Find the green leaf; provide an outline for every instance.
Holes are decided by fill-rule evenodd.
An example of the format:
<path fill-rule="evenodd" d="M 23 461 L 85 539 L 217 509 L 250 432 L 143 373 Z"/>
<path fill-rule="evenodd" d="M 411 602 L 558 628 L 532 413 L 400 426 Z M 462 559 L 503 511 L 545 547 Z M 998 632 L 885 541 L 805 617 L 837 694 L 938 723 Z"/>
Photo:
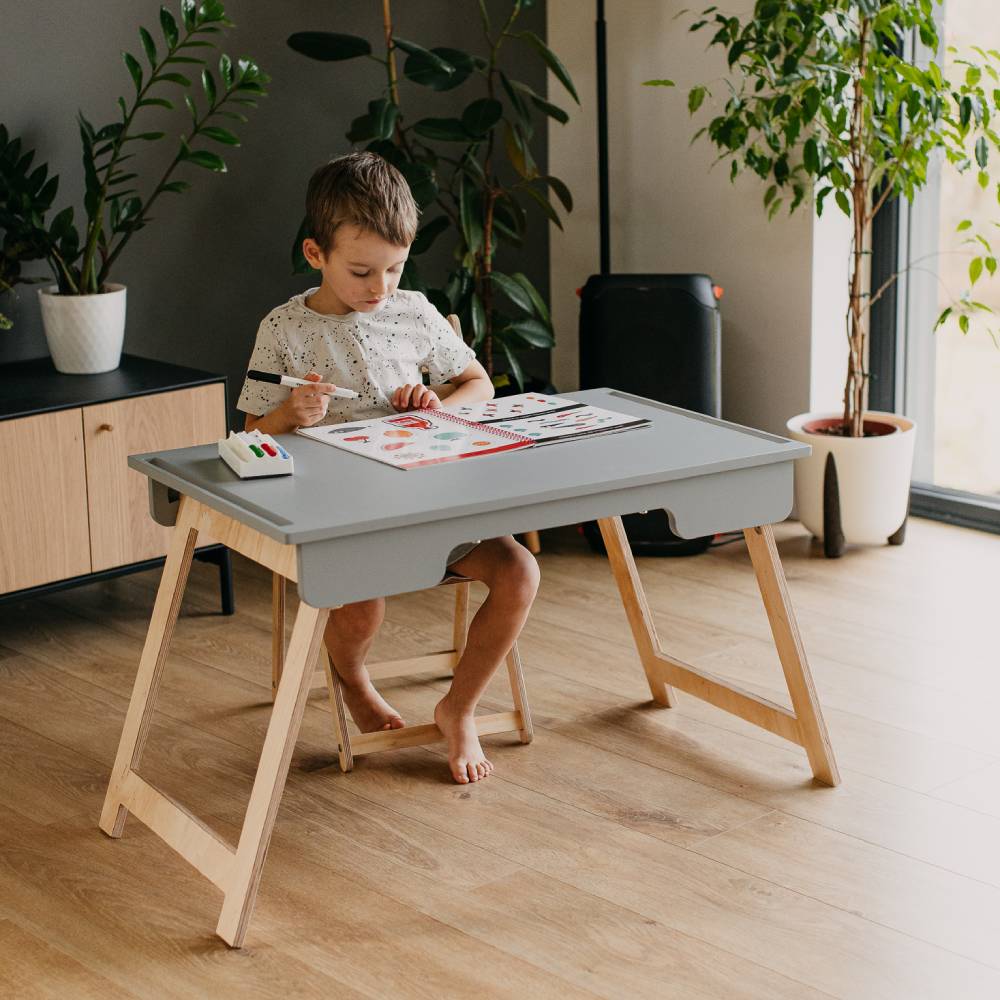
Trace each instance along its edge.
<path fill-rule="evenodd" d="M 139 31 L 142 44 L 151 69 L 156 67 L 157 62 L 157 55 L 155 43 L 150 33 L 145 27 L 140 27 Z"/>
<path fill-rule="evenodd" d="M 444 141 L 456 141 L 466 143 L 473 138 L 465 129 L 461 120 L 454 118 L 424 118 L 414 124 L 413 129 L 417 134 L 426 138 Z"/>
<path fill-rule="evenodd" d="M 933 330 L 935 331 L 944 324 L 953 311 L 952 307 L 946 307 L 938 317 L 934 325 Z"/>
<path fill-rule="evenodd" d="M 578 95 L 568 72 L 561 62 L 542 40 L 531 31 L 521 32 L 520 37 L 526 40 L 535 47 L 548 67 L 577 103 L 580 103 Z"/>
<path fill-rule="evenodd" d="M 418 255 L 426 252 L 440 234 L 449 228 L 450 224 L 448 217 L 442 215 L 431 220 L 420 229 L 410 249 L 411 256 Z"/>
<path fill-rule="evenodd" d="M 643 86 L 651 86 L 674 87 L 675 85 L 674 81 L 667 79 L 652 79 L 643 82 Z"/>
<path fill-rule="evenodd" d="M 510 345 L 504 341 L 501 345 L 503 349 L 510 367 L 510 371 L 517 383 L 519 389 L 523 390 L 525 382 L 523 372 L 514 352 Z"/>
<path fill-rule="evenodd" d="M 161 81 L 166 81 L 175 83 L 188 88 L 191 84 L 190 79 L 183 74 L 170 72 L 172 73 L 162 73 L 158 74 L 157 79 Z"/>
<path fill-rule="evenodd" d="M 394 46 L 407 53 L 409 57 L 403 67 L 404 75 L 415 82 L 437 89 L 447 89 L 447 84 L 456 71 L 454 65 L 434 52 L 407 40 L 394 36 L 392 42 Z"/>
<path fill-rule="evenodd" d="M 170 49 L 174 49 L 177 45 L 179 34 L 177 23 L 173 16 L 167 8 L 161 6 L 160 11 L 160 22 L 163 33 Z"/>
<path fill-rule="evenodd" d="M 984 263 L 983 259 L 979 257 L 974 257 L 969 264 L 969 277 L 971 286 L 975 284 L 981 275 L 984 267 Z"/>
<path fill-rule="evenodd" d="M 550 175 L 546 175 L 539 178 L 550 186 L 567 212 L 572 211 L 573 205 L 573 201 L 571 193 L 565 183 L 558 178 Z"/>
<path fill-rule="evenodd" d="M 527 318 L 510 323 L 505 329 L 515 333 L 530 346 L 537 347 L 551 347 L 554 343 L 554 339 L 549 329 L 537 319 Z"/>
<path fill-rule="evenodd" d="M 187 149 L 182 158 L 186 161 L 215 172 L 226 172 L 227 168 L 225 162 L 218 154 L 204 150 L 193 150 Z"/>
<path fill-rule="evenodd" d="M 835 199 L 842 212 L 849 217 L 851 216 L 851 208 L 850 203 L 845 192 L 841 190 L 837 190 L 835 193 Z"/>
<path fill-rule="evenodd" d="M 527 276 L 520 272 L 516 272 L 511 276 L 527 293 L 532 303 L 535 314 L 540 318 L 547 327 L 551 328 L 551 322 L 549 310 L 539 294 Z"/>
<path fill-rule="evenodd" d="M 215 80 L 213 75 L 207 67 L 202 70 L 201 78 L 204 91 L 210 105 L 214 105 L 216 101 L 217 91 Z"/>
<path fill-rule="evenodd" d="M 978 174 L 978 181 L 979 185 L 982 189 L 986 189 L 989 185 L 990 178 L 988 173 L 981 169 Z"/>
<path fill-rule="evenodd" d="M 471 73 L 475 71 L 477 60 L 460 49 L 450 49 L 445 46 L 435 45 L 430 54 L 437 56 L 454 68 L 455 72 L 448 76 L 438 73 L 433 83 L 425 84 L 435 90 L 453 90 L 458 86 L 466 81 Z M 416 60 L 417 56 L 409 56 L 406 61 L 408 65 L 411 58 Z M 404 68 L 404 72 L 411 80 L 413 78 Z"/>
<path fill-rule="evenodd" d="M 297 52 L 315 60 L 324 61 L 340 61 L 372 54 L 371 46 L 366 39 L 356 36 L 338 33 L 309 31 L 293 33 L 287 40 L 288 46 Z"/>
<path fill-rule="evenodd" d="M 196 0 L 181 0 L 181 5 L 182 19 L 185 29 L 189 32 L 194 28 L 197 14 L 197 7 Z"/>
<path fill-rule="evenodd" d="M 165 192 L 178 193 L 182 193 L 186 191 L 190 188 L 189 182 L 177 180 L 165 183 L 161 186 L 161 190 Z"/>
<path fill-rule="evenodd" d="M 569 120 L 569 115 L 565 110 L 545 100 L 537 95 L 532 93 L 528 96 L 532 102 L 540 111 L 562 124 L 566 124 Z"/>
<path fill-rule="evenodd" d="M 517 128 L 507 123 L 504 130 L 505 149 L 512 164 L 520 176 L 530 180 L 537 176 L 537 168 L 531 155 L 525 139 Z"/>
<path fill-rule="evenodd" d="M 143 74 L 139 62 L 128 52 L 122 51 L 121 55 L 126 66 L 132 78 L 137 94 L 142 88 Z"/>
<path fill-rule="evenodd" d="M 701 106 L 707 93 L 707 89 L 702 86 L 696 86 L 690 90 L 688 97 L 688 109 L 690 114 L 694 114 Z"/>
<path fill-rule="evenodd" d="M 516 281 L 504 274 L 495 271 L 490 274 L 491 281 L 516 305 L 530 314 L 534 311 L 532 301 L 526 290 Z"/>
<path fill-rule="evenodd" d="M 486 318 L 484 306 L 477 292 L 473 292 L 471 299 L 471 321 L 473 337 L 473 343 L 478 345 L 484 339 L 486 331 Z"/>
<path fill-rule="evenodd" d="M 995 275 L 997 268 L 997 259 L 992 256 L 985 257 L 985 263 L 986 269 L 991 278 Z"/>
<path fill-rule="evenodd" d="M 534 188 L 527 187 L 526 190 L 527 195 L 537 202 L 550 220 L 556 224 L 561 230 L 563 227 L 560 218 L 546 197 Z"/>
<path fill-rule="evenodd" d="M 820 168 L 818 145 L 815 139 L 811 137 L 805 142 L 803 149 L 803 163 L 807 172 L 814 177 L 819 174 Z"/>
<path fill-rule="evenodd" d="M 175 105 L 170 101 L 164 98 L 152 97 L 148 97 L 138 102 L 137 107 L 141 107 L 147 105 L 164 107 L 172 111 Z"/>
<path fill-rule="evenodd" d="M 152 131 L 147 132 L 131 134 L 126 138 L 130 141 L 134 140 L 153 141 L 163 138 L 166 134 L 164 131 Z"/>
<path fill-rule="evenodd" d="M 986 138 L 982 136 L 977 141 L 975 147 L 975 155 L 976 161 L 980 168 L 985 170 L 988 158 L 988 148 Z"/>
<path fill-rule="evenodd" d="M 961 330 L 963 334 L 968 334 L 970 322 L 969 320 L 969 316 L 965 314 L 959 315 L 959 325 Z"/>
<path fill-rule="evenodd" d="M 972 225 L 972 221 L 968 219 L 964 219 L 958 224 L 956 228 L 956 232 L 961 232 L 969 229 Z"/>
<path fill-rule="evenodd" d="M 477 188 L 464 174 L 460 176 L 459 187 L 460 222 L 468 250 L 474 252 L 480 251 L 483 243 L 483 234 L 482 221 Z"/>
<path fill-rule="evenodd" d="M 232 88 L 234 81 L 234 73 L 231 59 L 226 53 L 220 54 L 219 65 L 219 73 L 227 88 Z"/>
<path fill-rule="evenodd" d="M 503 108 L 499 101 L 487 98 L 483 98 L 475 101 L 464 109 L 462 115 L 461 124 L 465 130 L 475 136 L 485 136 L 497 123 L 502 118 Z"/>
<path fill-rule="evenodd" d="M 230 146 L 240 146 L 240 141 L 236 135 L 224 128 L 216 126 L 204 126 L 200 131 L 201 135 Z"/>

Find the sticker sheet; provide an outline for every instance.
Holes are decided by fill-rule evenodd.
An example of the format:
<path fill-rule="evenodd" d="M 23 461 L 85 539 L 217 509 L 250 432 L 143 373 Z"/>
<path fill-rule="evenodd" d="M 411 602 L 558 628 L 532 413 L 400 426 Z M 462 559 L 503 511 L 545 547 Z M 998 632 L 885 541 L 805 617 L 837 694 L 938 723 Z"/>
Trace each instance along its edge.
<path fill-rule="evenodd" d="M 651 421 L 555 396 L 545 396 L 535 393 L 525 393 L 479 403 L 456 407 L 455 412 L 463 418 L 494 427 L 500 427 L 531 438 L 536 445 L 545 445 L 562 441 L 649 425 Z"/>

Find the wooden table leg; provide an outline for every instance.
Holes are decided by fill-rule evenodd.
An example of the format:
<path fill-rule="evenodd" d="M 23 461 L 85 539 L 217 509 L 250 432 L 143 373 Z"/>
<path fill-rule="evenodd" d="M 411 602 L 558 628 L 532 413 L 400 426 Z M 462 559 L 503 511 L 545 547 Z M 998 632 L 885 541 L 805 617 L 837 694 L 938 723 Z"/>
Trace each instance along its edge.
<path fill-rule="evenodd" d="M 666 707 L 674 707 L 676 700 L 671 690 L 663 679 L 658 657 L 660 648 L 655 626 L 635 564 L 633 556 L 620 516 L 598 521 L 612 571 L 614 575 L 633 636 L 647 679 L 653 700 Z"/>
<path fill-rule="evenodd" d="M 815 778 L 825 784 L 834 786 L 840 783 L 839 773 L 788 593 L 784 575 L 771 524 L 743 530 L 760 591 L 799 726 L 801 743 L 806 750 Z"/>
<path fill-rule="evenodd" d="M 106 796 L 99 827 L 112 837 L 120 837 L 130 812 L 224 892 L 224 902 L 216 930 L 233 948 L 242 946 L 260 881 L 262 868 L 306 704 L 329 612 L 300 603 L 286 661 L 278 687 L 239 841 L 234 847 L 176 800 L 144 779 L 137 770 L 150 725 L 155 700 L 199 530 L 203 531 L 284 578 L 296 579 L 295 548 L 275 541 L 186 497 L 182 497 Z"/>
<path fill-rule="evenodd" d="M 300 602 L 284 668 L 278 688 L 243 826 L 216 933 L 233 947 L 241 948 L 257 893 L 263 864 L 309 693 L 330 609 L 318 609 Z"/>
<path fill-rule="evenodd" d="M 99 826 L 108 835 L 115 838 L 121 837 L 127 815 L 125 786 L 130 774 L 138 768 L 152 719 L 154 705 L 174 625 L 178 615 L 198 534 L 196 527 L 196 511 L 186 497 L 182 497 L 156 597 L 153 610 L 102 811 Z"/>
<path fill-rule="evenodd" d="M 841 780 L 791 605 L 771 525 L 766 525 L 743 530 L 794 710 L 790 709 L 665 654 L 660 646 L 655 627 L 620 517 L 613 517 L 598 521 L 638 652 L 655 701 L 670 708 L 675 703 L 669 684 L 805 748 L 815 780 L 833 787 Z"/>

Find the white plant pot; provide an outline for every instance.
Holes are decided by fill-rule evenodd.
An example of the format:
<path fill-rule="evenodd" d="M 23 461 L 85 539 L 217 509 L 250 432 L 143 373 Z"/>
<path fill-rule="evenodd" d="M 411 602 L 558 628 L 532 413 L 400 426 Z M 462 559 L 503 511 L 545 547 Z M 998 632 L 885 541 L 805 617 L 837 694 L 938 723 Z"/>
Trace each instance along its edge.
<path fill-rule="evenodd" d="M 48 286 L 39 290 L 42 318 L 48 346 L 57 371 L 70 374 L 89 374 L 109 371 L 118 367 L 122 351 L 126 312 L 126 287 L 119 284 L 107 284 L 107 292 L 85 295 L 59 295 L 57 286 Z"/>
<path fill-rule="evenodd" d="M 824 481 L 829 453 L 834 456 L 839 500 L 839 517 L 844 542 L 860 544 L 885 544 L 904 524 L 907 514 L 913 462 L 916 424 L 908 417 L 880 411 L 866 411 L 865 419 L 893 425 L 897 431 L 883 435 L 860 438 L 842 437 L 804 431 L 803 426 L 814 420 L 842 419 L 843 411 L 801 414 L 788 420 L 786 425 L 790 438 L 812 445 L 812 454 L 795 462 L 795 501 L 800 522 L 817 538 L 824 539 Z"/>

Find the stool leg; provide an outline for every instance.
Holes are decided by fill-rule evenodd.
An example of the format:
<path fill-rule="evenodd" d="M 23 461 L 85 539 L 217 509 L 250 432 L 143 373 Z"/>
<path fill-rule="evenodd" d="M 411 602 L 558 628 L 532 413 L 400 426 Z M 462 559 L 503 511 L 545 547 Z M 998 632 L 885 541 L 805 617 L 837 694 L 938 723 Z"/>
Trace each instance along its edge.
<path fill-rule="evenodd" d="M 272 702 L 275 698 L 284 667 L 285 645 L 285 600 L 286 594 L 285 579 L 281 574 L 272 573 Z"/>
<path fill-rule="evenodd" d="M 353 758 L 345 708 L 343 699 L 341 682 L 328 651 L 326 657 L 327 686 L 331 704 L 331 709 L 337 737 L 339 761 L 342 772 L 347 773 L 353 769 Z"/>
<path fill-rule="evenodd" d="M 526 745 L 533 740 L 533 727 L 518 647 L 515 641 L 507 657 L 507 665 L 512 695 L 515 707 L 521 714 L 522 726 L 519 731 L 521 742 Z"/>
<path fill-rule="evenodd" d="M 468 614 L 470 598 L 470 583 L 460 583 L 455 585 L 455 610 L 453 626 L 453 649 L 460 658 L 464 652 L 467 640 L 468 626 Z"/>

